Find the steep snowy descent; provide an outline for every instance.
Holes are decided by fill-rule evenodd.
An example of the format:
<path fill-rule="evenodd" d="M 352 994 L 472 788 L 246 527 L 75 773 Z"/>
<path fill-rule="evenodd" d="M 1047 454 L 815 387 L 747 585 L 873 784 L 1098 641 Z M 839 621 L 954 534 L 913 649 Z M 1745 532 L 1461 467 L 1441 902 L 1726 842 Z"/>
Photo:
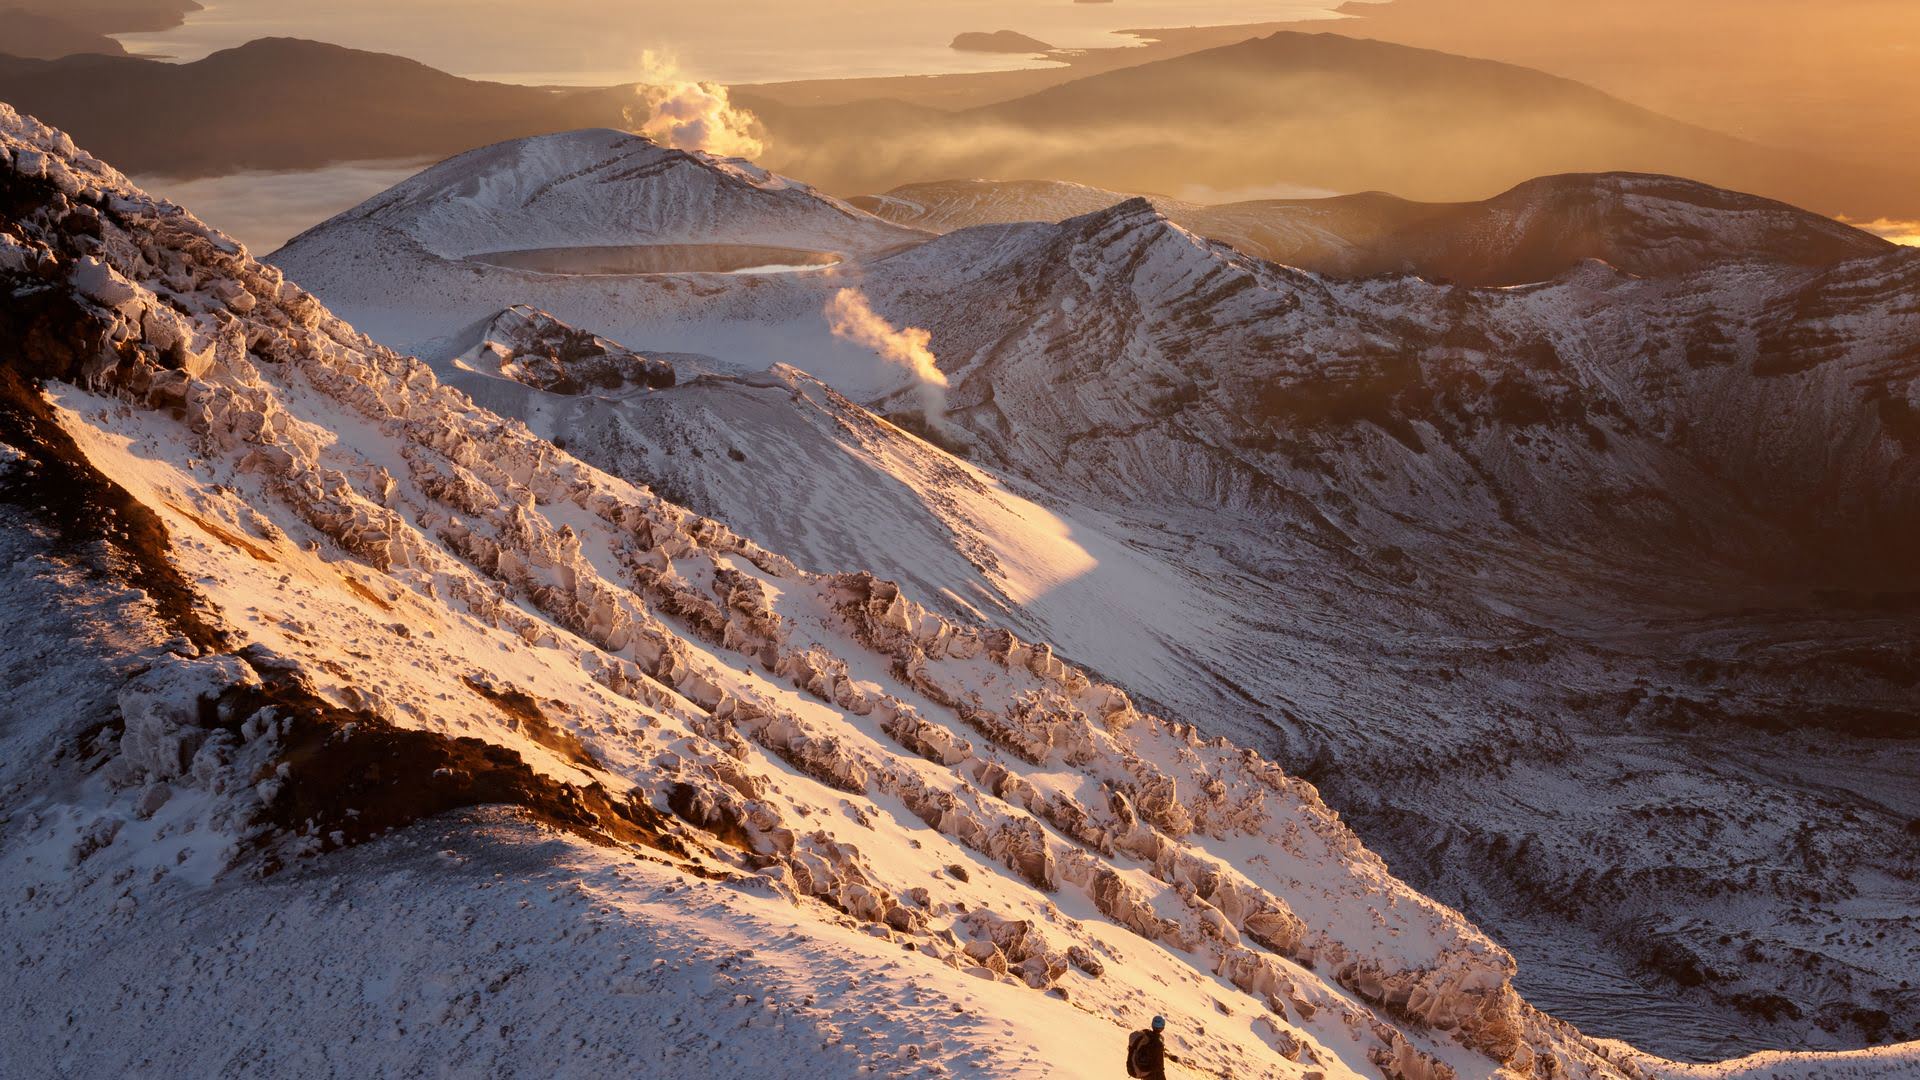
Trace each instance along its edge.
<path fill-rule="evenodd" d="M 5 990 L 8 1059 L 28 1073 L 188 1072 L 208 1060 L 246 1060 L 260 1073 L 307 1072 L 356 1039 L 382 1067 L 411 1072 L 445 1051 L 493 1072 L 552 1066 L 556 1054 L 613 1063 L 640 1023 L 660 1028 L 686 1005 L 669 971 L 682 971 L 702 1009 L 672 1045 L 691 1062 L 793 1076 L 837 1069 L 1100 1076 L 1095 1052 L 1154 1011 L 1174 1014 L 1176 1052 L 1207 1075 L 1660 1076 L 1666 1064 L 1583 1036 L 1529 1008 L 1512 989 L 1513 960 L 1457 914 L 1400 885 L 1301 781 L 1249 751 L 1137 710 L 1126 695 L 1007 632 L 947 621 L 864 572 L 819 577 L 725 528 L 571 458 L 350 329 L 304 292 L 177 208 L 154 202 L 52 130 L 0 110 L 7 351 L 3 361 L 7 544 L 37 569 L 10 597 L 26 624 L 51 629 L 96 607 L 124 623 L 84 645 L 96 667 L 64 695 L 59 666 L 22 684 L 45 709 L 7 724 L 0 858 L 21 896 L 0 915 L 17 971 Z M 92 940 L 152 959 L 138 985 L 90 975 Z M 321 939 L 369 1007 L 346 1013 L 330 1002 L 343 983 L 300 970 Z M 207 915 L 264 931 L 196 953 Z M 260 1009 L 325 1020 L 259 1044 Z M 500 803 L 524 810 L 415 823 L 432 813 Z M 211 1004 L 238 1023 L 189 1022 Z"/>
<path fill-rule="evenodd" d="M 1035 499 L 1039 492 L 963 461 L 849 400 L 804 372 L 781 364 L 760 375 L 697 374 L 664 393 L 608 391 L 573 378 L 583 392 L 558 393 L 469 355 L 441 366 L 446 382 L 600 468 L 642 483 L 747 535 L 778 537 L 780 550 L 810 569 L 866 568 L 960 616 L 1006 625 L 1080 656 L 1101 648 L 1111 671 L 1122 656 L 1133 679 L 1179 665 L 1169 643 L 1202 639 L 1218 621 L 1177 568 L 1155 552 L 1117 541 L 1115 523 L 1090 511 Z M 686 370 L 713 364 L 708 357 L 683 357 Z"/>

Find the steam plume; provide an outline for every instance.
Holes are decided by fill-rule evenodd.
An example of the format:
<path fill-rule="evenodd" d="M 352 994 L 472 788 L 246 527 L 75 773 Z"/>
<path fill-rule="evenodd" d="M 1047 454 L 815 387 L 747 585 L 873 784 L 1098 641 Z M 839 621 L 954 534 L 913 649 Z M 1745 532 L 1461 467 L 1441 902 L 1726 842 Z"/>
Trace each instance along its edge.
<path fill-rule="evenodd" d="M 872 349 L 888 362 L 899 366 L 912 375 L 926 421 L 937 428 L 944 425 L 948 379 L 938 367 L 929 346 L 931 338 L 929 330 L 912 327 L 897 329 L 873 310 L 864 294 L 857 288 L 842 288 L 835 293 L 825 307 L 825 316 L 833 334 Z"/>
<path fill-rule="evenodd" d="M 664 146 L 750 160 L 764 151 L 764 130 L 752 112 L 732 106 L 728 88 L 720 83 L 687 79 L 679 71 L 673 57 L 648 50 L 642 57 L 643 84 L 635 87 L 642 105 L 627 108 L 628 125 L 640 134 Z"/>

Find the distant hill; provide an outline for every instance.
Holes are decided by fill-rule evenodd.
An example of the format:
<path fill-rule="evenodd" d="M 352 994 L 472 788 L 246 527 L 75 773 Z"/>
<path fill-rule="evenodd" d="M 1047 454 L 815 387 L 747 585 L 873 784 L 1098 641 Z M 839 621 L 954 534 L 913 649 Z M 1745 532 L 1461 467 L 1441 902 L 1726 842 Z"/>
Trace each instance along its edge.
<path fill-rule="evenodd" d="M 1531 69 L 1339 35 L 1286 32 L 1085 78 L 1010 101 L 956 112 L 881 102 L 801 109 L 742 93 L 736 99 L 756 109 L 773 136 L 765 164 L 837 192 L 876 191 L 911 182 L 971 176 L 1040 176 L 1120 190 L 1164 192 L 1179 198 L 1197 186 L 1230 191 L 1271 184 L 1339 191 L 1386 190 L 1426 202 L 1473 199 L 1540 175 L 1623 170 L 1681 175 L 1796 203 L 1819 211 L 1913 216 L 1920 207 L 1920 180 L 1758 145 L 1661 116 L 1584 85 Z"/>
<path fill-rule="evenodd" d="M 73 0 L 0 0 L 0 53 L 18 57 L 52 59 L 81 53 L 124 55 L 126 50 L 108 34 L 127 32 L 160 30 L 180 25 L 185 15 L 202 7 L 193 0 Z"/>
<path fill-rule="evenodd" d="M 1514 63 L 1570 77 L 1658 112 L 1764 143 L 1912 173 L 1920 172 L 1920 141 L 1905 136 L 1920 129 L 1920 95 L 1915 50 L 1920 38 L 1920 4 L 1883 0 L 1757 0 L 1675 3 L 1665 0 L 1608 0 L 1604 3 L 1543 3 L 1538 0 L 1404 0 L 1363 2 L 1345 4 L 1340 33 Z M 1284 29 L 1322 30 L 1325 22 L 1301 22 Z"/>
<path fill-rule="evenodd" d="M 215 175 L 247 169 L 293 169 L 346 160 L 449 155 L 501 140 L 576 128 L 620 124 L 631 95 L 624 89 L 558 90 L 461 79 L 404 58 L 295 39 L 264 39 L 181 65 L 128 57 L 74 56 L 52 61 L 0 57 L 0 100 L 72 133 L 75 139 L 127 170 L 182 176 Z"/>
<path fill-rule="evenodd" d="M 126 51 L 119 43 L 110 37 L 76 26 L 58 17 L 12 8 L 0 9 L 0 38 L 9 54 L 32 58 L 57 58 L 79 53 L 122 55 Z"/>
<path fill-rule="evenodd" d="M 1459 203 L 1419 203 L 1375 191 L 1326 199 L 1264 200 L 1208 205 L 1150 196 L 1154 209 L 1188 230 L 1267 260 L 1342 277 L 1404 273 L 1474 285 L 1512 285 L 1551 279 L 1592 258 L 1642 278 L 1687 273 L 1723 261 L 1760 261 L 1778 265 L 1820 267 L 1859 257 L 1887 254 L 1892 245 L 1874 235 L 1790 205 L 1671 177 L 1625 173 L 1559 175 L 1531 180 L 1488 200 Z M 971 226 L 1026 221 L 1058 221 L 1122 203 L 1128 195 L 1066 182 L 972 180 L 906 185 L 883 195 L 855 197 L 852 204 L 895 223 L 942 232 Z"/>
<path fill-rule="evenodd" d="M 1013 30 L 1000 30 L 991 32 L 964 32 L 956 36 L 949 46 L 955 50 L 966 51 L 1021 54 L 1050 52 L 1055 49 L 1051 44 Z"/>

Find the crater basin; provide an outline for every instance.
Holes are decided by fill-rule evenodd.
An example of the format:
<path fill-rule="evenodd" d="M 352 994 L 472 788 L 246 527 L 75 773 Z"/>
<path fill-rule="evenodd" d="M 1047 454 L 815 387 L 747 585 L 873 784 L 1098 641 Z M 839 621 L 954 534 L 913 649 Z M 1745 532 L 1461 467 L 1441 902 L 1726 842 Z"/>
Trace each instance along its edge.
<path fill-rule="evenodd" d="M 715 273 L 738 274 L 796 272 L 820 269 L 837 264 L 842 258 L 836 253 L 762 245 L 717 243 L 713 244 L 653 244 L 525 249 L 482 253 L 465 256 L 471 262 L 547 274 L 585 276 L 633 276 L 687 273 Z"/>

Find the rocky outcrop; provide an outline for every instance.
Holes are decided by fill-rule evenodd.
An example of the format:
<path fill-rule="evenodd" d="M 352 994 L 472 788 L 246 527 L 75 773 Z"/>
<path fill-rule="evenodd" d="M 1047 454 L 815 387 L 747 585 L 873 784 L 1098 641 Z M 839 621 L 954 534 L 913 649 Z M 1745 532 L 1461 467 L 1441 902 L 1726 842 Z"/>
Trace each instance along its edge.
<path fill-rule="evenodd" d="M 487 327 L 479 344 L 467 353 L 466 361 L 483 370 L 550 393 L 571 395 L 665 388 L 675 385 L 675 370 L 670 360 L 644 356 L 608 340 L 566 324 L 544 311 L 517 305 L 500 313 Z"/>

